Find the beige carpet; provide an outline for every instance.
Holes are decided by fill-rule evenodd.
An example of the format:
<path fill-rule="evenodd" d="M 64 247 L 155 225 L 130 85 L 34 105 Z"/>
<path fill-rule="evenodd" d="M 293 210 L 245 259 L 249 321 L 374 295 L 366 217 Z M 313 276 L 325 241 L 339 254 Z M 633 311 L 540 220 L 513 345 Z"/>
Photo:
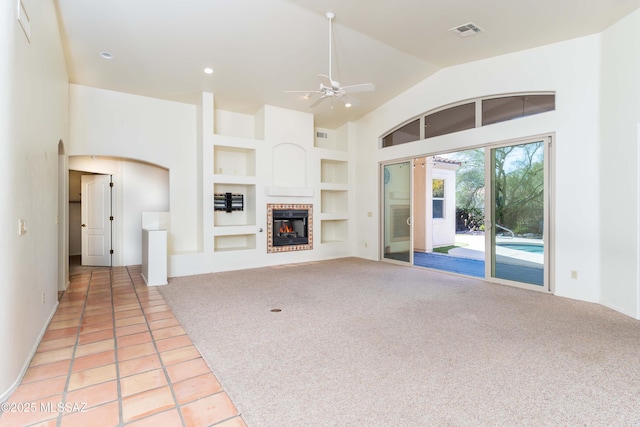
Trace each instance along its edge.
<path fill-rule="evenodd" d="M 266 268 L 171 279 L 160 291 L 229 394 L 249 426 L 387 426 L 640 425 L 640 322 L 600 306 L 420 269 L 350 258 L 282 268 Z"/>

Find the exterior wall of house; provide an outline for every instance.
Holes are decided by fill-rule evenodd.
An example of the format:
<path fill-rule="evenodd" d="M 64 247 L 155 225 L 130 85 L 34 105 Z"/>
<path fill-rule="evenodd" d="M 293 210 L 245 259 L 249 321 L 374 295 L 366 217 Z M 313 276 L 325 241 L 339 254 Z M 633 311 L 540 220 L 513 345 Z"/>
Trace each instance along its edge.
<path fill-rule="evenodd" d="M 457 165 L 444 165 L 436 163 L 431 166 L 431 179 L 442 179 L 445 183 L 444 214 L 444 218 L 432 218 L 433 212 L 430 218 L 432 225 L 431 229 L 432 233 L 431 243 L 433 248 L 452 245 L 455 243 L 456 219 L 455 215 L 456 213 L 456 173 Z M 427 184 L 427 189 L 432 189 L 431 180 Z M 428 196 L 427 201 L 431 203 L 432 199 Z"/>
<path fill-rule="evenodd" d="M 0 174 L 3 186 L 0 208 L 0 269 L 2 276 L 0 283 L 0 335 L 0 401 L 4 401 L 19 383 L 57 305 L 58 280 L 65 277 L 64 266 L 59 263 L 64 245 L 59 242 L 59 228 L 64 227 L 64 206 L 60 205 L 59 188 L 65 188 L 59 182 L 59 166 L 64 164 L 64 158 L 59 157 L 59 142 L 62 152 L 68 141 L 68 79 L 62 47 L 60 42 L 54 2 L 50 0 L 24 2 L 31 24 L 31 42 L 27 40 L 17 19 L 17 2 L 11 1 L 0 2 Z M 26 221 L 26 233 L 18 234 L 19 219 Z"/>
<path fill-rule="evenodd" d="M 376 187 L 369 184 L 377 179 L 379 162 L 409 157 L 429 155 L 486 144 L 554 133 L 552 172 L 554 176 L 553 203 L 555 207 L 552 226 L 555 230 L 555 252 L 553 256 L 555 294 L 588 301 L 600 301 L 600 202 L 598 193 L 600 174 L 599 169 L 600 139 L 599 116 L 600 82 L 600 34 L 443 69 L 356 122 L 351 143 L 357 149 L 356 170 L 356 210 L 352 215 L 365 219 L 356 223 L 356 239 L 358 243 L 354 256 L 378 260 L 378 206 L 381 201 Z M 447 104 L 483 96 L 530 91 L 556 91 L 556 111 L 387 148 L 380 148 L 379 139 L 381 135 L 410 118 Z M 578 271 L 578 279 L 571 279 L 571 270 Z M 367 217 L 366 212 L 374 212 L 373 217 Z"/>
<path fill-rule="evenodd" d="M 623 19 L 602 33 L 602 93 L 600 115 L 602 125 L 600 134 L 599 163 L 595 166 L 600 172 L 600 203 L 592 207 L 588 213 L 598 225 L 600 232 L 601 270 L 599 280 L 601 284 L 602 301 L 605 305 L 640 319 L 640 113 L 640 59 L 637 54 L 640 50 L 640 9 Z"/>
<path fill-rule="evenodd" d="M 432 252 L 434 248 L 455 244 L 456 228 L 456 171 L 460 165 L 437 162 L 431 157 L 415 158 L 413 170 L 413 197 L 412 201 L 413 207 L 412 219 L 414 243 L 414 251 Z M 433 179 L 440 179 L 445 181 L 444 206 L 444 214 L 442 218 L 433 218 L 433 187 L 432 183 Z"/>

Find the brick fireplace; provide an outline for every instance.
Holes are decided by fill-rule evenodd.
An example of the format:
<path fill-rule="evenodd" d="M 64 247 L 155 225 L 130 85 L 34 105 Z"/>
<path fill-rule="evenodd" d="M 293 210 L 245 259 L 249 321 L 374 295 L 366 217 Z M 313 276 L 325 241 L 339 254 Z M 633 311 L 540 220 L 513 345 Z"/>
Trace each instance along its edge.
<path fill-rule="evenodd" d="M 267 252 L 272 253 L 305 250 L 309 250 L 313 248 L 313 221 L 312 204 L 267 204 Z"/>

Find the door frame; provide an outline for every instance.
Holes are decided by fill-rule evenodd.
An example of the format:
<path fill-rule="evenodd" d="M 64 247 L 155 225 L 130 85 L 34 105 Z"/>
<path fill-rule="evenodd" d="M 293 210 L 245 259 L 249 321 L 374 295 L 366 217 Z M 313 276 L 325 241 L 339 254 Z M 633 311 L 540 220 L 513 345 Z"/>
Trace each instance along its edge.
<path fill-rule="evenodd" d="M 413 250 L 414 241 L 413 230 L 414 202 L 412 193 L 414 185 L 414 177 L 412 172 L 413 164 L 413 157 L 408 157 L 404 158 L 379 162 L 378 166 L 379 200 L 383 201 L 379 205 L 379 214 L 378 218 L 380 218 L 379 225 L 379 259 L 391 263 L 402 265 L 408 265 L 413 266 L 414 259 Z M 393 259 L 385 257 L 385 216 L 384 171 L 386 166 L 402 163 L 408 163 L 410 169 L 409 190 L 409 206 L 410 210 L 409 237 L 409 261 L 407 262 Z"/>
<path fill-rule="evenodd" d="M 491 234 L 487 235 L 490 231 L 485 229 L 485 280 L 499 284 L 547 293 L 553 293 L 555 289 L 553 277 L 555 272 L 552 254 L 555 246 L 554 205 L 552 196 L 554 192 L 553 167 L 553 142 L 555 138 L 555 134 L 546 134 L 536 136 L 519 138 L 486 145 L 485 150 L 485 224 L 491 224 Z M 491 159 L 492 150 L 498 148 L 517 145 L 522 145 L 536 142 L 543 142 L 544 158 L 544 211 L 543 215 L 544 271 L 543 286 L 493 277 L 491 269 L 492 269 L 494 253 L 492 240 L 494 225 L 493 216 L 493 191 L 491 179 L 492 174 Z"/>
<path fill-rule="evenodd" d="M 423 157 L 433 156 L 482 148 L 485 149 L 485 159 L 490 156 L 491 149 L 503 146 L 515 145 L 544 140 L 545 144 L 544 162 L 545 174 L 544 192 L 545 196 L 544 230 L 545 248 L 544 258 L 545 268 L 545 286 L 539 286 L 533 285 L 491 277 L 490 252 L 489 254 L 491 239 L 485 238 L 485 277 L 481 279 L 488 282 L 553 294 L 555 290 L 555 265 L 553 256 L 555 245 L 555 206 L 553 199 L 555 192 L 555 167 L 554 150 L 555 132 L 541 134 L 500 141 L 485 143 L 473 144 L 445 150 L 441 150 L 395 159 L 380 161 L 378 165 L 379 211 L 379 259 L 383 261 L 403 265 L 414 265 L 413 248 L 413 223 L 410 230 L 411 241 L 410 263 L 389 259 L 384 257 L 385 236 L 384 231 L 385 212 L 384 203 L 384 166 L 397 163 L 408 162 L 412 165 L 414 160 Z M 491 172 L 485 161 L 485 189 L 490 181 L 487 181 L 487 175 Z M 415 200 L 411 196 L 411 218 L 414 219 L 414 206 Z M 485 222 L 487 213 L 486 205 L 489 198 L 485 193 Z M 411 174 L 411 192 L 414 187 L 413 174 Z M 439 270 L 434 270 L 449 274 L 459 275 L 458 274 Z"/>

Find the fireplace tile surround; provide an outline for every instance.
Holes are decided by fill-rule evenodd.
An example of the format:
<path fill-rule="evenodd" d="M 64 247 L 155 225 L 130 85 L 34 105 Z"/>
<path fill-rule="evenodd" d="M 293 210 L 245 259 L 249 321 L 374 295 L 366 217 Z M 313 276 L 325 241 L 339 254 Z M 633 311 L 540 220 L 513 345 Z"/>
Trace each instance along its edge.
<path fill-rule="evenodd" d="M 313 249 L 313 204 L 267 204 L 267 252 L 270 253 L 291 252 L 292 251 L 309 250 Z M 279 211 L 284 210 L 307 211 L 307 216 L 306 220 L 307 224 L 306 231 L 307 243 L 301 244 L 294 244 L 274 245 L 277 233 L 274 229 L 274 211 Z"/>

